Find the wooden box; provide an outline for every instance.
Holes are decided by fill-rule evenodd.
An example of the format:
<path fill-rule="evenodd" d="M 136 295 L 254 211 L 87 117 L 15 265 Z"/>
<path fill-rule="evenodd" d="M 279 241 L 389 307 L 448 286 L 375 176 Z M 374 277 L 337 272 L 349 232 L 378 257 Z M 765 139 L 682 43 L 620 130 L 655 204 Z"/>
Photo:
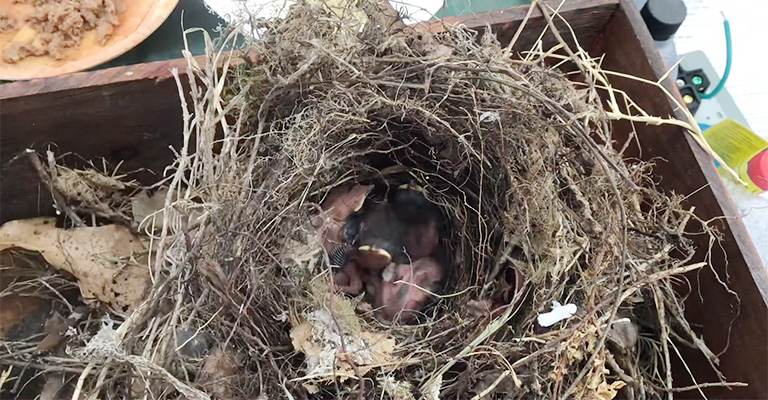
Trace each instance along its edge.
<path fill-rule="evenodd" d="M 168 146 L 179 146 L 182 119 L 178 90 L 170 72 L 171 67 L 186 68 L 182 59 L 73 74 L 62 77 L 4 84 L 0 86 L 0 160 L 2 167 L 0 186 L 0 222 L 52 213 L 50 199 L 25 159 L 14 161 L 14 157 L 28 147 L 44 150 L 50 143 L 56 146 L 57 153 L 75 152 L 86 159 L 103 157 L 111 162 L 124 161 L 123 170 L 146 168 L 161 173 L 173 156 Z M 723 235 L 723 241 L 713 249 L 712 265 L 739 296 L 729 295 L 709 268 L 690 274 L 692 291 L 686 303 L 686 314 L 713 351 L 720 353 L 720 367 L 729 381 L 748 383 L 746 387 L 703 389 L 709 399 L 768 399 L 768 277 L 752 242 L 710 159 L 684 131 L 674 127 L 637 125 L 642 159 L 661 158 L 655 171 L 663 189 L 686 195 L 700 217 L 713 223 Z M 654 80 L 663 75 L 666 69 L 632 0 L 567 0 L 559 12 L 572 26 L 581 45 L 595 56 L 604 55 L 603 68 Z M 510 41 L 528 10 L 527 6 L 447 19 L 447 23 L 460 23 L 478 29 L 493 28 L 503 43 Z M 681 115 L 667 99 L 648 87 L 627 79 L 613 78 L 612 85 L 626 92 L 652 115 Z M 697 351 L 681 349 L 697 382 L 716 381 L 716 377 Z M 518 51 L 530 48 L 546 23 L 539 11 L 534 10 L 517 44 Z M 693 384 L 686 369 L 678 362 L 675 377 L 676 387 Z M 697 390 L 674 393 L 677 398 L 703 398 Z M 614 127 L 618 134 L 630 132 L 631 126 L 617 122 Z M 710 245 L 702 235 L 698 248 L 705 249 Z M 667 89 L 674 91 L 673 81 L 666 79 Z M 554 38 L 545 36 L 545 45 L 554 43 Z"/>

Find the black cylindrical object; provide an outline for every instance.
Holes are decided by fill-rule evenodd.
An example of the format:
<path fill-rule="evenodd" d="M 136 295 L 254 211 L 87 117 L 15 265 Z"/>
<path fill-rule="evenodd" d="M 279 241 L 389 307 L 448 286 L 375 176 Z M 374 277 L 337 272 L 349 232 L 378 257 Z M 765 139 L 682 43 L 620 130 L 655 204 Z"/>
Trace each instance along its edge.
<path fill-rule="evenodd" d="M 655 41 L 664 41 L 672 37 L 686 18 L 687 10 L 683 0 L 648 0 L 641 10 L 642 17 L 652 36 Z"/>

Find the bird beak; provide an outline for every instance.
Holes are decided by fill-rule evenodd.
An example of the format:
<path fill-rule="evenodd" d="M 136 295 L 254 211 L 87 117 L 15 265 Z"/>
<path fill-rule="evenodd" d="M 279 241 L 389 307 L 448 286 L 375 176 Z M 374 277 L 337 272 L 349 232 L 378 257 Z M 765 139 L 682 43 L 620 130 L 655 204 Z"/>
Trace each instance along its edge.
<path fill-rule="evenodd" d="M 363 198 L 357 203 L 353 209 L 353 212 L 357 212 L 361 210 L 365 202 L 365 198 Z"/>
<path fill-rule="evenodd" d="M 399 186 L 398 187 L 399 190 L 412 190 L 417 192 L 424 193 L 424 189 L 417 185 L 408 183 L 410 184 L 403 184 Z"/>
<path fill-rule="evenodd" d="M 376 254 L 380 255 L 384 257 L 388 260 L 391 260 L 392 258 L 391 254 L 387 251 L 383 249 L 376 248 L 366 245 L 358 247 L 358 251 L 372 252 Z"/>

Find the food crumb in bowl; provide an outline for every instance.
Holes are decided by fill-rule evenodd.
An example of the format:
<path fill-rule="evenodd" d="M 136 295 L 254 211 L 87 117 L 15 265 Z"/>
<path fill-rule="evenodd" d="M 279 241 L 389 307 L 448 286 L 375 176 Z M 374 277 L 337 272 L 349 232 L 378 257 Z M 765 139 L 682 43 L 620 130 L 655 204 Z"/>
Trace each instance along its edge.
<path fill-rule="evenodd" d="M 3 33 L 17 29 L 17 25 L 16 20 L 5 11 L 0 10 L 0 33 Z"/>
<path fill-rule="evenodd" d="M 13 0 L 17 3 L 32 3 L 36 9 L 24 19 L 30 27 L 40 34 L 32 41 L 24 43 L 14 43 L 3 50 L 2 59 L 7 63 L 14 63 L 30 56 L 48 56 L 58 60 L 65 58 L 67 50 L 78 47 L 81 43 L 85 33 L 92 30 L 96 35 L 96 41 L 101 45 L 106 44 L 111 37 L 115 26 L 119 24 L 118 14 L 125 10 L 121 0 Z"/>
<path fill-rule="evenodd" d="M 13 43 L 10 45 L 3 51 L 2 56 L 3 61 L 7 63 L 15 63 L 29 56 L 41 56 L 45 54 L 41 48 L 29 42 L 25 43 Z"/>

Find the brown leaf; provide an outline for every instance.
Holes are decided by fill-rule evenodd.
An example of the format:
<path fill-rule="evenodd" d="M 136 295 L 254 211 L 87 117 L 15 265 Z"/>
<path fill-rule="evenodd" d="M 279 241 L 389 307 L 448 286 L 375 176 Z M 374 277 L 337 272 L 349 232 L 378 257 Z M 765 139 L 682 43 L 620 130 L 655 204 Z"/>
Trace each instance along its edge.
<path fill-rule="evenodd" d="M 382 333 L 363 331 L 356 334 L 348 333 L 341 339 L 332 316 L 325 310 L 310 313 L 308 320 L 296 325 L 291 329 L 290 334 L 294 348 L 305 354 L 306 358 L 307 375 L 317 378 L 304 383 L 312 385 L 318 382 L 332 383 L 337 378 L 340 383 L 351 377 L 355 377 L 358 372 L 363 376 L 375 368 L 388 366 L 393 364 L 395 344 L 395 339 Z M 337 318 L 343 326 L 343 318 Z M 344 348 L 339 344 L 344 340 Z"/>
<path fill-rule="evenodd" d="M 4 337 L 13 330 L 17 330 L 23 324 L 26 319 L 34 314 L 47 312 L 48 308 L 42 307 L 48 304 L 42 298 L 34 295 L 35 290 L 34 286 L 27 286 L 18 292 L 4 294 L 0 299 L 0 337 Z M 28 277 L 22 278 L 12 276 L 15 268 L 17 268 L 11 255 L 7 251 L 0 254 L 0 259 L 3 269 L 0 269 L 0 291 L 7 289 L 16 278 L 25 281 L 32 279 Z M 25 327 L 20 330 L 26 331 Z"/>
<path fill-rule="evenodd" d="M 630 320 L 625 318 L 614 321 L 609 330 L 607 339 L 618 346 L 623 352 L 634 347 L 638 339 L 639 335 L 638 327 Z"/>
<path fill-rule="evenodd" d="M 35 352 L 44 353 L 56 348 L 63 340 L 68 326 L 67 321 L 57 313 L 53 313 L 55 314 L 46 321 L 45 328 L 46 337 L 35 347 Z"/>
<path fill-rule="evenodd" d="M 233 389 L 235 387 L 234 382 L 240 367 L 238 358 L 232 351 L 223 349 L 218 345 L 208 356 L 201 371 L 199 382 L 205 389 L 207 393 L 212 395 L 216 399 L 224 400 L 237 399 Z"/>
<path fill-rule="evenodd" d="M 39 396 L 39 400 L 54 400 L 67 399 L 71 397 L 70 390 L 63 390 L 67 381 L 67 377 L 62 373 L 56 372 L 46 374 L 45 383 Z"/>
<path fill-rule="evenodd" d="M 140 240 L 125 227 L 118 225 L 108 225 L 97 227 L 83 227 L 71 229 L 62 229 L 55 227 L 55 218 L 35 218 L 34 219 L 11 221 L 0 226 L 0 251 L 16 247 L 39 252 L 53 267 L 69 272 L 78 280 L 80 290 L 85 300 L 89 302 L 97 300 L 109 304 L 116 312 L 124 312 L 142 300 L 149 276 L 146 260 L 146 251 Z"/>
<path fill-rule="evenodd" d="M 149 227 L 156 231 L 161 230 L 163 225 L 163 211 L 165 206 L 165 202 L 168 191 L 167 189 L 160 189 L 150 196 L 144 190 L 131 199 L 132 212 L 135 225 L 143 229 Z"/>

